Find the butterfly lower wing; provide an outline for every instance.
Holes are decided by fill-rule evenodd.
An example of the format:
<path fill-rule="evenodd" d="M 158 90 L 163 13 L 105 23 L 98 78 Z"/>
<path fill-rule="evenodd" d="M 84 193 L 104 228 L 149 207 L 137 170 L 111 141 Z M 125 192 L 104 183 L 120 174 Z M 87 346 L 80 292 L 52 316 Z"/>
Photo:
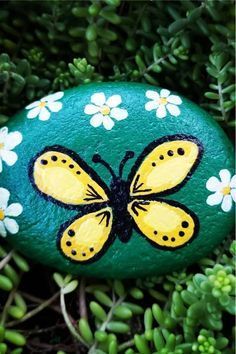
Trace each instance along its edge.
<path fill-rule="evenodd" d="M 45 149 L 35 157 L 31 163 L 30 172 L 29 172 L 31 181 L 34 187 L 45 196 L 50 198 L 54 201 L 60 202 L 66 206 L 72 206 L 95 203 L 102 203 L 108 200 L 108 197 L 105 191 L 106 187 L 105 185 L 91 168 L 74 152 L 59 146 L 54 146 Z"/>
<path fill-rule="evenodd" d="M 131 182 L 130 187 L 130 194 L 132 197 L 148 195 L 173 190 L 179 187 L 190 175 L 199 162 L 202 154 L 202 146 L 196 138 L 184 135 L 178 135 L 174 136 L 170 136 L 153 142 L 146 148 L 137 161 L 133 169 L 129 178 Z"/>
<path fill-rule="evenodd" d="M 182 205 L 178 203 L 171 201 L 154 200 L 150 201 L 137 199 L 128 204 L 128 210 L 133 218 L 140 233 L 146 237 L 154 244 L 163 248 L 175 249 L 184 245 L 194 237 L 198 231 L 198 220 L 195 214 Z"/>
<path fill-rule="evenodd" d="M 61 227 L 58 238 L 58 245 L 62 253 L 67 257 L 74 261 L 84 263 L 95 260 L 105 250 L 107 246 L 112 240 L 112 227 L 113 219 L 112 208 L 107 207 L 98 211 L 89 213 L 77 218 L 72 221 L 68 222 Z"/>

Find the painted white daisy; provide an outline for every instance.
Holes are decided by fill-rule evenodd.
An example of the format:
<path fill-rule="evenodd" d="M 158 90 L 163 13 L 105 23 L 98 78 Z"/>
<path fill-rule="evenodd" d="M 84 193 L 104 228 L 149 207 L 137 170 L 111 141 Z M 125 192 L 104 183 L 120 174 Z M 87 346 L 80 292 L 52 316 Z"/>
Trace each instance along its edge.
<path fill-rule="evenodd" d="M 236 202 L 236 175 L 234 175 L 231 179 L 231 175 L 230 172 L 226 169 L 222 169 L 219 173 L 220 179 L 214 176 L 208 179 L 208 180 L 206 184 L 206 188 L 210 191 L 215 193 L 210 195 L 209 195 L 206 201 L 208 205 L 212 206 L 221 204 L 221 207 L 224 212 L 229 212 L 232 207 L 233 201 Z"/>
<path fill-rule="evenodd" d="M 102 91 L 101 93 L 96 93 L 91 96 L 91 104 L 87 104 L 84 109 L 84 113 L 89 115 L 93 115 L 90 120 L 90 124 L 94 127 L 98 127 L 103 124 L 104 128 L 108 130 L 112 129 L 114 125 L 112 118 L 118 121 L 128 118 L 128 114 L 127 110 L 117 107 L 121 104 L 122 100 L 120 95 L 113 95 L 106 99 L 105 95 Z"/>
<path fill-rule="evenodd" d="M 13 151 L 12 151 L 16 146 L 20 144 L 22 140 L 22 136 L 20 132 L 17 131 L 8 133 L 8 127 L 4 127 L 0 129 L 0 172 L 1 174 L 3 168 L 2 161 L 3 161 L 9 166 L 11 166 L 15 164 L 18 158 L 17 154 Z"/>
<path fill-rule="evenodd" d="M 27 114 L 27 118 L 32 119 L 38 117 L 39 117 L 40 120 L 45 121 L 49 119 L 51 114 L 51 112 L 59 112 L 62 108 L 63 107 L 62 103 L 57 101 L 60 99 L 64 96 L 64 92 L 58 92 L 44 97 L 38 101 L 36 101 L 28 105 L 26 109 L 30 111 Z"/>
<path fill-rule="evenodd" d="M 7 231 L 12 234 L 14 234 L 18 233 L 19 229 L 19 225 L 17 223 L 12 217 L 16 217 L 20 215 L 22 213 L 23 209 L 22 205 L 19 203 L 13 203 L 8 206 L 8 202 L 10 197 L 10 193 L 7 189 L 3 188 L 0 188 L 0 234 L 2 237 L 6 237 L 7 233 Z"/>
<path fill-rule="evenodd" d="M 170 94 L 170 91 L 166 89 L 162 89 L 159 94 L 158 92 L 151 90 L 146 91 L 146 97 L 150 99 L 152 101 L 150 101 L 145 104 L 145 108 L 147 111 L 156 110 L 156 117 L 159 118 L 164 118 L 166 117 L 168 112 L 173 116 L 177 117 L 181 114 L 179 107 L 178 107 L 182 102 L 181 98 L 179 96 Z"/>

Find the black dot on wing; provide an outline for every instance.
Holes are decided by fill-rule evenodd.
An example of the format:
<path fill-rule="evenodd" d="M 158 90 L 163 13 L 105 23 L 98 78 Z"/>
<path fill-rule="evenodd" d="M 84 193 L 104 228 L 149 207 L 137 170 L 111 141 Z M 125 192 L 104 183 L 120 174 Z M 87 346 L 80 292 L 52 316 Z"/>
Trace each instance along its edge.
<path fill-rule="evenodd" d="M 76 255 L 78 253 L 74 250 L 72 250 L 71 253 L 72 255 Z"/>
<path fill-rule="evenodd" d="M 75 165 L 71 164 L 70 163 L 69 168 L 73 169 L 75 167 L 73 166 Z"/>
<path fill-rule="evenodd" d="M 71 242 L 69 241 L 67 241 L 66 244 L 67 246 L 71 246 Z"/>
<path fill-rule="evenodd" d="M 164 160 L 164 156 L 162 155 L 160 155 L 159 158 L 160 160 Z"/>
<path fill-rule="evenodd" d="M 190 225 L 189 224 L 187 221 L 183 221 L 182 223 L 182 227 L 185 228 L 186 228 Z"/>
<path fill-rule="evenodd" d="M 95 248 L 91 247 L 89 248 L 90 252 L 93 252 L 95 250 L 93 249 Z"/>
<path fill-rule="evenodd" d="M 177 153 L 180 155 L 184 155 L 185 153 L 184 149 L 182 148 L 178 148 Z"/>
<path fill-rule="evenodd" d="M 76 174 L 79 175 L 82 173 L 79 171 L 77 171 Z"/>
<path fill-rule="evenodd" d="M 52 157 L 51 155 L 51 160 L 53 161 L 57 161 L 58 157 L 57 159 L 57 156 L 53 155 Z"/>
<path fill-rule="evenodd" d="M 75 233 L 74 230 L 70 229 L 68 231 L 68 235 L 72 237 L 76 234 Z"/>
<path fill-rule="evenodd" d="M 172 236 L 171 241 L 174 242 L 175 240 L 174 236 L 173 238 Z"/>
<path fill-rule="evenodd" d="M 157 235 L 158 233 L 155 229 L 154 231 L 154 235 Z"/>
<path fill-rule="evenodd" d="M 180 235 L 181 237 L 185 235 L 186 234 L 182 231 L 180 231 L 179 233 L 179 237 Z"/>
<path fill-rule="evenodd" d="M 86 253 L 82 253 L 82 256 L 85 257 L 86 255 Z"/>
<path fill-rule="evenodd" d="M 171 150 L 168 150 L 167 154 L 169 155 L 167 156 L 173 156 L 174 154 L 175 153 Z"/>
<path fill-rule="evenodd" d="M 62 163 L 66 163 L 66 160 L 64 159 L 63 158 Z"/>
<path fill-rule="evenodd" d="M 153 161 L 152 166 L 155 167 L 156 165 L 155 161 L 154 163 Z"/>
<path fill-rule="evenodd" d="M 165 235 L 161 238 L 165 241 L 169 240 L 168 239 L 168 236 Z"/>
<path fill-rule="evenodd" d="M 48 163 L 48 161 L 44 159 L 42 159 L 41 162 L 42 165 L 47 165 Z"/>

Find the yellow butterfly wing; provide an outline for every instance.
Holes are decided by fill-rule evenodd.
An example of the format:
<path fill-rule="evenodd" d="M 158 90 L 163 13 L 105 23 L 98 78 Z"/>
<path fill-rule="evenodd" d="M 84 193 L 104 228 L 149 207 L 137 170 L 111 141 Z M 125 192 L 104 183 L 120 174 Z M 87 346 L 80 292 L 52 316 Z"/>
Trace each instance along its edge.
<path fill-rule="evenodd" d="M 129 203 L 128 210 L 134 220 L 139 232 L 155 245 L 160 247 L 174 249 L 183 246 L 193 238 L 198 231 L 199 226 L 197 217 L 192 212 L 182 205 L 173 201 L 161 200 L 140 200 L 136 199 Z"/>
<path fill-rule="evenodd" d="M 101 252 L 105 251 L 107 245 L 113 241 L 111 236 L 113 219 L 112 209 L 110 207 L 106 207 L 98 211 L 89 213 L 77 218 L 73 221 L 68 222 L 62 226 L 59 232 L 58 245 L 62 253 L 67 257 L 76 262 L 87 262 L 95 260 Z"/>
<path fill-rule="evenodd" d="M 45 149 L 35 157 L 31 163 L 29 173 L 30 179 L 33 185 L 44 197 L 60 203 L 61 204 L 66 207 L 71 207 L 79 205 L 85 205 L 93 203 L 102 203 L 108 201 L 108 195 L 107 187 L 95 172 L 76 154 L 72 151 L 60 146 L 53 146 Z"/>
<path fill-rule="evenodd" d="M 187 179 L 199 163 L 202 153 L 202 147 L 199 141 L 194 137 L 183 135 L 175 135 L 166 137 L 153 142 L 147 147 L 138 159 L 131 172 L 129 179 L 131 183 L 130 186 L 130 193 L 131 197 L 142 196 L 165 192 L 172 192 L 178 189 Z"/>

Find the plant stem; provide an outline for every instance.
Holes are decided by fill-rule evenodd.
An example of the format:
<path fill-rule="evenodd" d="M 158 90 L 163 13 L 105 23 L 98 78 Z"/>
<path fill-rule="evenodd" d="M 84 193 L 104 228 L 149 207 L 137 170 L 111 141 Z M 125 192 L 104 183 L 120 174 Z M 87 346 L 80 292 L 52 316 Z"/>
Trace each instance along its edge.
<path fill-rule="evenodd" d="M 64 323 L 60 324 L 58 324 L 48 327 L 39 329 L 27 330 L 21 330 L 21 333 L 26 333 L 27 336 L 30 336 L 34 334 L 38 335 L 44 333 L 50 333 L 48 332 L 53 331 L 57 329 L 62 328 L 62 329 L 66 328 L 66 324 Z"/>
<path fill-rule="evenodd" d="M 36 303 L 40 304 L 44 302 L 45 300 L 34 296 L 25 292 L 21 291 L 20 290 L 20 294 L 25 298 Z M 56 312 L 61 314 L 61 311 L 60 306 L 53 305 L 49 305 L 48 307 Z"/>
<path fill-rule="evenodd" d="M 118 348 L 118 352 L 119 352 L 129 347 L 134 345 L 134 339 L 132 339 L 130 340 L 125 342 L 121 344 Z"/>
<path fill-rule="evenodd" d="M 10 260 L 12 256 L 13 252 L 13 250 L 12 250 L 1 260 L 0 265 L 0 270 L 4 268 L 4 267 Z"/>
<path fill-rule="evenodd" d="M 24 317 L 18 320 L 12 321 L 8 323 L 7 322 L 7 327 L 11 327 L 19 324 L 20 323 L 24 322 L 29 319 L 31 318 L 43 310 L 56 300 L 57 298 L 60 294 L 60 292 L 56 292 L 52 297 L 45 301 L 37 307 L 31 311 L 27 313 Z"/>
<path fill-rule="evenodd" d="M 68 329 L 73 337 L 80 342 L 85 346 L 88 348 L 88 344 L 87 344 L 76 330 L 72 323 L 71 322 L 66 309 L 65 298 L 65 296 L 63 292 L 63 288 L 61 288 L 60 295 L 60 300 L 61 308 L 65 323 L 66 323 Z"/>
<path fill-rule="evenodd" d="M 151 69 L 152 71 L 152 67 L 155 65 L 158 65 L 162 62 L 169 57 L 169 55 L 165 55 L 165 56 L 161 58 L 156 61 L 155 61 L 151 64 L 144 70 L 143 74 L 148 73 Z"/>
<path fill-rule="evenodd" d="M 86 301 L 85 284 L 85 278 L 81 278 L 79 288 L 79 309 L 80 317 L 83 318 L 87 319 L 88 318 L 87 313 Z"/>
<path fill-rule="evenodd" d="M 0 325 L 4 325 L 7 317 L 7 311 L 13 300 L 14 296 L 15 293 L 17 288 L 15 288 L 17 287 L 13 288 L 9 295 L 7 300 L 3 309 L 1 318 Z"/>
<path fill-rule="evenodd" d="M 124 297 L 120 297 L 116 303 L 115 300 L 113 300 L 113 304 L 107 315 L 107 317 L 105 321 L 103 323 L 98 330 L 101 331 L 105 331 L 106 328 L 108 323 L 111 321 L 115 307 L 119 306 L 122 303 L 126 296 L 122 296 Z M 93 345 L 90 349 L 88 353 L 89 354 L 94 354 L 97 346 L 97 341 L 95 341 Z"/>

